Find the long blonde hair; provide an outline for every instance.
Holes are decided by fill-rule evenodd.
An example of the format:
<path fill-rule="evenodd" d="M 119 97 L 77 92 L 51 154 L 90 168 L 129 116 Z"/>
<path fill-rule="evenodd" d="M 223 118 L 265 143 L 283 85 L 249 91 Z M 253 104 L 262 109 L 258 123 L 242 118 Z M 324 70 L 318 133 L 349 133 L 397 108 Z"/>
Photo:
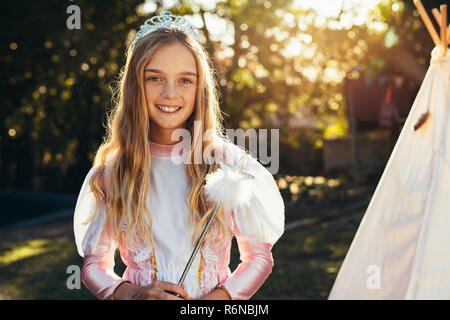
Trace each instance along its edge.
<path fill-rule="evenodd" d="M 149 113 L 146 107 L 144 88 L 144 67 L 155 52 L 161 47 L 178 42 L 190 50 L 196 60 L 198 72 L 198 84 L 194 111 L 185 124 L 191 135 L 190 164 L 184 164 L 189 188 L 188 204 L 189 230 L 194 243 L 206 223 L 207 218 L 213 209 L 213 205 L 207 204 L 204 195 L 205 176 L 219 167 L 217 163 L 208 164 L 204 162 L 195 165 L 194 150 L 200 146 L 202 151 L 216 140 L 227 140 L 223 133 L 222 118 L 219 107 L 216 86 L 211 62 L 205 50 L 198 42 L 182 31 L 174 29 L 158 29 L 141 38 L 134 48 L 128 47 L 126 64 L 120 75 L 120 80 L 112 113 L 108 116 L 107 133 L 104 141 L 96 153 L 94 165 L 97 169 L 90 180 L 90 185 L 98 204 L 87 222 L 93 219 L 97 211 L 100 201 L 104 201 L 106 209 L 106 216 L 114 236 L 121 246 L 125 243 L 132 250 L 143 243 L 153 245 L 152 217 L 146 204 L 146 196 L 149 191 L 149 177 L 151 165 L 151 155 L 149 145 Z M 217 231 L 215 240 L 220 241 L 226 238 L 229 233 L 222 210 L 219 210 L 212 228 Z M 204 132 L 194 132 L 194 121 L 200 121 Z M 204 133 L 208 130 L 216 133 L 204 141 Z M 210 155 L 214 155 L 214 147 Z"/>

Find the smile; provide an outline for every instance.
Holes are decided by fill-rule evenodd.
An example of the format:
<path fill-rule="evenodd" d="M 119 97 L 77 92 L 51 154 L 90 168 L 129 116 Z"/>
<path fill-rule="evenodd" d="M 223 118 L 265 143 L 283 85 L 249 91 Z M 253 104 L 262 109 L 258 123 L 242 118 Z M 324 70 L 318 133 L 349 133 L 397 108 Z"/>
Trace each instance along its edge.
<path fill-rule="evenodd" d="M 163 112 L 168 113 L 172 113 L 176 112 L 182 108 L 179 106 L 175 106 L 163 105 L 157 104 L 156 107 Z"/>

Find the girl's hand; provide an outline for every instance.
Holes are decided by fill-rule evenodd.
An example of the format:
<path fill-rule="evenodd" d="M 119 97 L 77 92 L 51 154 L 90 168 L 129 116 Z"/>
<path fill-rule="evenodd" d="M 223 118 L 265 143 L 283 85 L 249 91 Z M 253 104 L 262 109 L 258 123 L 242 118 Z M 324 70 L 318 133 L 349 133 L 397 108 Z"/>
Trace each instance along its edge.
<path fill-rule="evenodd" d="M 182 299 L 190 300 L 189 295 L 184 291 L 184 286 L 180 287 L 173 283 L 162 281 L 155 280 L 155 282 L 145 287 L 140 287 L 135 293 L 132 297 L 132 299 L 137 300 L 184 300 Z M 177 294 L 181 297 L 178 297 L 174 294 Z"/>
<path fill-rule="evenodd" d="M 214 290 L 208 294 L 200 298 L 199 300 L 230 300 L 230 297 L 221 289 L 216 289 Z"/>

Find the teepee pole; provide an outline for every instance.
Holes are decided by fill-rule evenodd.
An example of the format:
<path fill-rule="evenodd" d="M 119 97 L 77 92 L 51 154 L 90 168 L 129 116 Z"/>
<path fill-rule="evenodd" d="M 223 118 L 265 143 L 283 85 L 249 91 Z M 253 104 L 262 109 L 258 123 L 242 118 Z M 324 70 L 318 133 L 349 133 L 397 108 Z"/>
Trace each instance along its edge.
<path fill-rule="evenodd" d="M 422 2 L 419 0 L 414 0 L 414 3 L 431 37 L 436 46 L 440 46 L 440 39 L 424 7 L 423 6 Z"/>
<path fill-rule="evenodd" d="M 441 5 L 440 7 L 441 15 L 441 19 L 442 19 L 440 31 L 441 35 L 441 55 L 446 56 L 448 44 L 447 46 L 447 5 Z"/>
<path fill-rule="evenodd" d="M 437 8 L 431 9 L 434 16 L 437 23 L 438 23 L 439 27 L 441 27 L 442 23 L 442 19 L 438 9 Z M 450 24 L 448 24 L 447 29 L 447 44 L 450 44 L 450 31 L 449 33 L 450 28 Z M 447 16 L 448 18 L 448 15 Z"/>
<path fill-rule="evenodd" d="M 435 19 L 439 26 L 441 26 L 442 20 L 439 10 L 437 8 L 433 8 L 432 11 L 432 13 Z"/>

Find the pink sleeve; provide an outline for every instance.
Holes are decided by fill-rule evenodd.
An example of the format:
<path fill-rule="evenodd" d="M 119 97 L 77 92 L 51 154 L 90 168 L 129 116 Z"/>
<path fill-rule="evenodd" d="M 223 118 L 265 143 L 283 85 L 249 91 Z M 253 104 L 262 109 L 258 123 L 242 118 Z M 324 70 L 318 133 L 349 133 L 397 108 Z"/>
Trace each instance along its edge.
<path fill-rule="evenodd" d="M 231 221 L 234 234 L 237 240 L 239 249 L 241 262 L 236 269 L 222 285 L 227 289 L 233 299 L 244 300 L 250 299 L 263 284 L 270 274 L 274 265 L 271 249 L 276 242 L 284 232 L 284 203 L 277 186 L 271 173 L 259 163 L 253 157 L 249 156 L 244 163 L 244 170 L 255 177 L 253 181 L 252 190 L 253 195 L 248 205 L 237 208 L 230 213 Z"/>
<path fill-rule="evenodd" d="M 90 171 L 85 179 L 78 198 L 74 215 L 74 230 L 76 243 L 79 254 L 84 258 L 84 265 L 82 269 L 82 281 L 89 290 L 99 299 L 110 299 L 116 287 L 125 280 L 114 273 L 114 257 L 117 246 L 117 242 L 114 238 L 110 225 L 107 221 L 104 201 L 100 202 L 97 213 L 87 226 L 83 223 L 89 218 L 96 206 L 96 200 L 89 185 L 90 179 L 95 170 L 95 166 Z M 104 188 L 104 181 L 102 181 Z"/>
<path fill-rule="evenodd" d="M 98 298 L 102 300 L 110 299 L 116 287 L 125 280 L 115 274 L 114 269 L 115 262 L 114 260 L 117 244 L 113 237 L 111 229 L 108 223 L 99 223 L 94 219 L 93 223 L 88 231 L 86 235 L 85 244 L 84 265 L 82 271 L 82 281 L 89 290 Z M 103 213 L 100 210 L 99 214 Z"/>
<path fill-rule="evenodd" d="M 271 252 L 272 245 L 269 243 L 251 243 L 245 240 L 238 240 L 238 244 L 240 253 L 240 258 L 242 262 L 239 265 L 229 278 L 222 284 L 229 292 L 233 300 L 249 300 L 263 284 L 271 272 L 274 264 Z"/>
<path fill-rule="evenodd" d="M 114 251 L 97 254 L 84 254 L 84 265 L 82 271 L 82 281 L 89 290 L 98 298 L 102 300 L 109 300 L 111 297 L 116 287 L 124 281 L 124 280 L 114 273 Z"/>
<path fill-rule="evenodd" d="M 114 267 L 115 263 L 114 258 L 117 247 L 117 243 L 114 237 L 109 223 L 105 222 L 104 205 L 100 206 L 98 221 L 95 216 L 90 226 L 84 240 L 84 265 L 82 271 L 82 280 L 86 287 L 98 298 L 102 300 L 110 299 L 116 287 L 125 280 L 114 273 Z"/>

